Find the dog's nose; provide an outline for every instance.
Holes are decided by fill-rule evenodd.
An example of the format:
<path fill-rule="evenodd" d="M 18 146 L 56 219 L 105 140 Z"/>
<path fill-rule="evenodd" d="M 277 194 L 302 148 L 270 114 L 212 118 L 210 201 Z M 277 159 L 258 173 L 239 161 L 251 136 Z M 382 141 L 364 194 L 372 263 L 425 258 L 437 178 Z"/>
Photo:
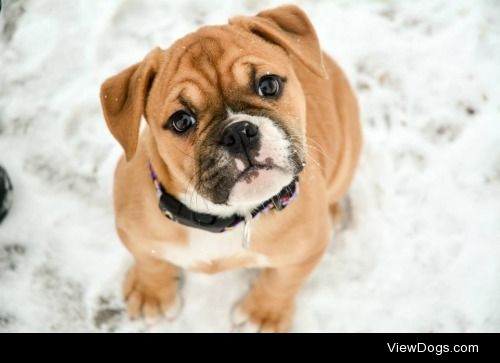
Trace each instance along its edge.
<path fill-rule="evenodd" d="M 224 131 L 220 142 L 231 154 L 236 155 L 246 153 L 258 147 L 259 141 L 259 131 L 257 126 L 250 122 L 246 121 L 241 121 L 228 126 Z"/>

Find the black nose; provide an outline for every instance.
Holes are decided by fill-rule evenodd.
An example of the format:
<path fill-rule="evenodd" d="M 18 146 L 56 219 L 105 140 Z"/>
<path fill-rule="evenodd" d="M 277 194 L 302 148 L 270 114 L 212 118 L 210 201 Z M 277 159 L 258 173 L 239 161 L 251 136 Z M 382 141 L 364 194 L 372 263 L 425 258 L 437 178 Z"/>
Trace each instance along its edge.
<path fill-rule="evenodd" d="M 259 131 L 257 126 L 247 121 L 241 121 L 228 126 L 224 131 L 220 142 L 231 154 L 236 155 L 245 153 L 248 157 L 249 152 L 258 148 L 259 140 Z"/>

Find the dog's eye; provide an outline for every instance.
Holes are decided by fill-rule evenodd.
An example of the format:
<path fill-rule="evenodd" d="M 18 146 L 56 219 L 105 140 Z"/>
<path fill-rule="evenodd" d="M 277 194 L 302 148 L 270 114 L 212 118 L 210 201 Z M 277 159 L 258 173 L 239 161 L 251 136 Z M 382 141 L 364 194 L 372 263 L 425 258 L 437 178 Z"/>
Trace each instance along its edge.
<path fill-rule="evenodd" d="M 275 75 L 265 75 L 258 80 L 257 85 L 257 92 L 259 96 L 263 97 L 274 98 L 279 97 L 282 91 L 283 85 L 283 81 L 279 76 Z"/>
<path fill-rule="evenodd" d="M 174 113 L 170 118 L 168 123 L 174 131 L 180 134 L 185 132 L 189 129 L 196 124 L 196 120 L 194 116 L 190 113 L 186 111 L 181 110 Z"/>

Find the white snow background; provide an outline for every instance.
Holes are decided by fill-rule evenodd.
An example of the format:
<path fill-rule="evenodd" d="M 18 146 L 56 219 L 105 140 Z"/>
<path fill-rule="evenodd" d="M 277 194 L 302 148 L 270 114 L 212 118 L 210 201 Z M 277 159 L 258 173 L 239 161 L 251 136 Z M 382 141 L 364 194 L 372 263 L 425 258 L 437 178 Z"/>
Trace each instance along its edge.
<path fill-rule="evenodd" d="M 350 193 L 354 218 L 346 229 L 337 233 L 322 261 L 300 293 L 293 331 L 374 332 L 500 332 L 500 1 L 299 1 L 316 26 L 323 48 L 342 65 L 357 92 L 361 106 L 365 140 L 362 161 Z M 0 331 L 109 331 L 222 332 L 230 330 L 229 313 L 234 302 L 245 292 L 255 272 L 235 271 L 212 276 L 187 273 L 183 292 L 185 307 L 177 321 L 149 326 L 142 322 L 128 322 L 120 292 L 123 276 L 132 260 L 115 233 L 111 194 L 114 166 L 122 150 L 108 131 L 101 113 L 98 94 L 103 79 L 140 60 L 153 46 L 167 47 L 176 39 L 205 24 L 225 23 L 230 16 L 253 13 L 283 3 L 279 1 L 168 1 L 120 0 L 114 1 L 4 0 L 0 25 L 0 162 L 10 173 L 15 189 L 13 209 L 0 228 Z"/>

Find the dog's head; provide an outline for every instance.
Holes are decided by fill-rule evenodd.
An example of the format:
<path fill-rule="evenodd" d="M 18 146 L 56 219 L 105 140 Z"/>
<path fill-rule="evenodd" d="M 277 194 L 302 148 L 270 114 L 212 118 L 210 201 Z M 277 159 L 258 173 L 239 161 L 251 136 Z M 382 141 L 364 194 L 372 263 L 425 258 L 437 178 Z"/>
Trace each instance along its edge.
<path fill-rule="evenodd" d="M 179 198 L 189 203 L 194 196 L 213 208 L 228 206 L 235 210 L 249 210 L 276 194 L 303 169 L 306 154 L 306 116 L 305 95 L 294 69 L 295 59 L 310 71 L 310 77 L 324 76 L 321 51 L 314 29 L 305 14 L 296 6 L 285 6 L 260 13 L 253 17 L 237 17 L 230 20 L 229 25 L 205 27 L 177 41 L 167 50 L 155 49 L 148 54 L 143 61 L 108 79 L 101 88 L 101 100 L 106 120 L 111 132 L 124 148 L 127 160 L 133 157 L 137 148 L 140 120 L 144 116 L 151 130 L 159 154 L 169 171 L 187 187 Z"/>

